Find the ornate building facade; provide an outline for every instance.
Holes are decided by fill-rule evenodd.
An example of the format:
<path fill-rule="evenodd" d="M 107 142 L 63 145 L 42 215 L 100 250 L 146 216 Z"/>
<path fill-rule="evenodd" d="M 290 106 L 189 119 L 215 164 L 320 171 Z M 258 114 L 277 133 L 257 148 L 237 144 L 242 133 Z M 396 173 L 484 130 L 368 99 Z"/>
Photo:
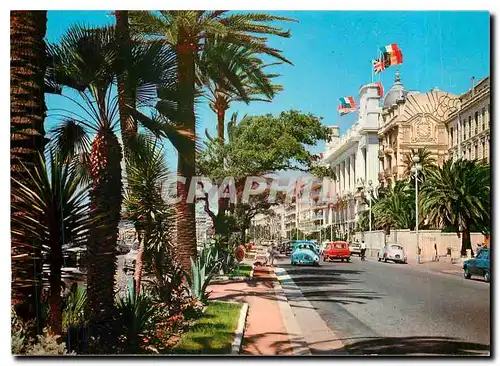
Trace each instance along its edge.
<path fill-rule="evenodd" d="M 383 102 L 381 124 L 378 132 L 379 146 L 378 156 L 380 163 L 380 172 L 378 178 L 381 185 L 386 186 L 393 185 L 395 181 L 402 179 L 406 167 L 404 161 L 405 155 L 413 149 L 424 148 L 429 151 L 439 165 L 446 160 L 449 148 L 446 124 L 452 110 L 451 108 L 445 108 L 445 104 L 457 98 L 457 96 L 441 91 L 435 88 L 426 93 L 406 90 L 401 82 L 400 72 L 396 71 L 394 84 L 385 97 Z"/>
<path fill-rule="evenodd" d="M 448 135 L 449 147 L 449 155 L 455 159 L 462 158 L 470 160 L 475 159 L 486 159 L 489 164 L 490 160 L 490 129 L 491 123 L 490 78 L 488 77 L 482 79 L 468 91 L 459 96 L 457 101 L 453 105 L 453 110 L 446 122 Z"/>

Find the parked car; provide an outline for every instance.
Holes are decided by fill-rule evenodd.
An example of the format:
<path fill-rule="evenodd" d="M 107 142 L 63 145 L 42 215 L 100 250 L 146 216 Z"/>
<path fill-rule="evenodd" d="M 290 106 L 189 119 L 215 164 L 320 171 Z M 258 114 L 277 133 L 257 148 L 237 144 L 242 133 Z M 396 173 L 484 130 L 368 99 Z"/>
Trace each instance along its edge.
<path fill-rule="evenodd" d="M 320 254 L 324 253 L 323 252 L 330 243 L 330 241 L 323 241 L 320 247 Z"/>
<path fill-rule="evenodd" d="M 354 243 L 350 243 L 349 248 L 351 252 L 351 254 L 358 254 L 356 255 L 361 256 L 361 244 L 358 242 L 352 242 Z"/>
<path fill-rule="evenodd" d="M 315 248 L 315 245 L 312 243 L 297 243 L 291 255 L 291 264 L 294 265 L 301 264 L 306 265 L 310 265 L 319 266 L 319 255 Z"/>
<path fill-rule="evenodd" d="M 483 278 L 485 282 L 490 282 L 491 278 L 490 253 L 490 248 L 483 248 L 479 253 L 477 257 L 466 260 L 463 265 L 464 275 L 465 279 L 470 279 L 472 275 L 484 277 Z"/>
<path fill-rule="evenodd" d="M 349 261 L 350 259 L 351 253 L 347 242 L 343 241 L 332 241 L 323 252 L 323 261 L 330 261 L 334 259 L 339 259 L 343 262 L 344 260 Z"/>
<path fill-rule="evenodd" d="M 389 260 L 400 263 L 407 263 L 407 257 L 402 246 L 397 244 L 387 244 L 377 253 L 378 261 L 384 260 L 386 262 Z"/>
<path fill-rule="evenodd" d="M 291 248 L 291 244 L 289 240 L 285 240 L 287 241 L 282 241 L 278 247 L 279 253 L 283 254 L 284 253 L 289 253 Z"/>

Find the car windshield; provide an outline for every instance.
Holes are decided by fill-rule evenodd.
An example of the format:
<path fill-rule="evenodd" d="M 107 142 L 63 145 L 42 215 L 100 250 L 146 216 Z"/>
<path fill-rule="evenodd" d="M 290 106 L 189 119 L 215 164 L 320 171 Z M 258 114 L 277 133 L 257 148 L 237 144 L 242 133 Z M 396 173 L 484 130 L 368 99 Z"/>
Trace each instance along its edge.
<path fill-rule="evenodd" d="M 392 245 L 391 248 L 397 250 L 403 250 L 402 246 L 396 245 Z"/>
<path fill-rule="evenodd" d="M 489 251 L 487 250 L 482 250 L 479 254 L 477 258 L 480 259 L 488 259 L 489 257 Z"/>
<path fill-rule="evenodd" d="M 345 245 L 341 243 L 337 243 L 333 246 L 336 248 L 343 248 L 344 246 Z"/>

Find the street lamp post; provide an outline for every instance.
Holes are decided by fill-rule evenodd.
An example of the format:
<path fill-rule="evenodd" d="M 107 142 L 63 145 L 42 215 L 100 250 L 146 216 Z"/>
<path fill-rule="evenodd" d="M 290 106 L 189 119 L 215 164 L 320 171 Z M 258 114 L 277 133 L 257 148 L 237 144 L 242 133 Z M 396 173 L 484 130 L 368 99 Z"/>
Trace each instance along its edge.
<path fill-rule="evenodd" d="M 415 181 L 415 201 L 416 219 L 416 223 L 415 230 L 416 236 L 417 260 L 417 264 L 421 263 L 420 262 L 419 234 L 418 228 L 419 222 L 418 199 L 418 173 L 422 170 L 422 166 L 423 165 L 419 164 L 420 160 L 418 155 L 414 155 L 412 159 L 413 163 L 414 163 L 412 168 L 411 169 L 412 173 L 414 173 Z"/>
<path fill-rule="evenodd" d="M 369 196 L 369 232 L 373 231 L 372 230 L 372 217 L 371 213 L 372 205 L 372 193 L 373 191 L 372 182 L 370 179 L 368 182 L 367 192 Z"/>

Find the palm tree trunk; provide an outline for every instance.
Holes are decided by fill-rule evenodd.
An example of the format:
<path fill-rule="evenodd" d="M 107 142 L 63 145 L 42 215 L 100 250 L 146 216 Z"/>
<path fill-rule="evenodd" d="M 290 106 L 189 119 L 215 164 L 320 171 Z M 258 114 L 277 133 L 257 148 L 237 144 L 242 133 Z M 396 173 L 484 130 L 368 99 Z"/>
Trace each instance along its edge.
<path fill-rule="evenodd" d="M 224 144 L 225 136 L 225 110 L 221 108 L 217 108 L 217 131 L 218 139 L 220 140 L 221 144 Z"/>
<path fill-rule="evenodd" d="M 143 270 L 143 255 L 144 251 L 145 239 L 144 239 L 140 241 L 140 243 L 136 260 L 136 265 L 134 273 L 135 292 L 137 295 L 140 291 L 140 288 Z"/>
<path fill-rule="evenodd" d="M 39 154 L 43 155 L 45 131 L 43 125 L 46 108 L 44 98 L 44 78 L 46 65 L 44 36 L 46 32 L 47 11 L 12 11 L 10 22 L 11 33 L 10 37 L 11 45 L 10 83 L 11 93 L 11 177 L 21 182 L 26 180 L 27 174 L 23 165 L 32 171 L 39 160 Z M 38 304 L 41 292 L 41 251 L 39 245 L 29 240 L 28 233 L 12 224 L 11 229 L 12 281 L 12 301 L 18 304 L 17 308 L 19 315 L 25 319 L 41 319 Z M 17 185 L 12 181 L 11 192 L 11 200 L 15 200 L 12 194 L 17 189 Z M 12 217 L 24 214 L 11 210 Z"/>
<path fill-rule="evenodd" d="M 124 156 L 128 158 L 129 152 L 129 138 L 137 134 L 138 130 L 137 124 L 129 112 L 127 105 L 131 108 L 135 110 L 135 91 L 130 88 L 127 84 L 128 73 L 128 65 L 130 61 L 130 35 L 129 28 L 128 11 L 123 10 L 121 11 L 115 11 L 116 25 L 116 38 L 118 42 L 118 56 L 120 67 L 120 71 L 117 78 L 118 98 L 118 103 L 120 119 L 120 126 L 124 149 Z"/>
<path fill-rule="evenodd" d="M 466 251 L 467 249 L 471 249 L 472 251 L 470 236 L 470 223 L 467 222 L 465 225 L 465 229 L 462 232 L 462 236 L 461 234 L 462 239 L 461 254 L 463 256 L 465 256 L 467 252 Z"/>
<path fill-rule="evenodd" d="M 177 187 L 177 192 L 179 199 L 176 204 L 177 220 L 177 230 L 176 253 L 177 260 L 184 270 L 189 270 L 191 266 L 190 258 L 197 256 L 195 208 L 194 203 L 187 202 L 187 198 L 191 179 L 195 174 L 195 140 L 188 143 L 183 152 L 179 152 L 177 172 L 178 176 L 185 179 L 185 183 L 178 182 Z M 177 46 L 178 71 L 179 87 L 181 94 L 181 99 L 179 103 L 180 121 L 186 129 L 196 136 L 195 125 L 194 103 L 195 99 L 195 56 L 196 48 L 195 41 L 188 39 L 181 28 L 179 35 L 179 42 Z"/>
<path fill-rule="evenodd" d="M 116 249 L 122 199 L 121 161 L 122 155 L 119 142 L 115 134 L 109 130 L 101 128 L 93 142 L 91 153 L 91 174 L 93 181 L 91 193 L 91 216 L 98 219 L 97 223 L 91 228 L 88 246 L 87 291 L 88 295 L 87 308 L 87 316 L 89 320 L 89 334 L 92 342 L 90 349 L 92 353 L 106 354 L 114 351 L 116 343 L 114 300 L 115 275 L 117 266 Z"/>

